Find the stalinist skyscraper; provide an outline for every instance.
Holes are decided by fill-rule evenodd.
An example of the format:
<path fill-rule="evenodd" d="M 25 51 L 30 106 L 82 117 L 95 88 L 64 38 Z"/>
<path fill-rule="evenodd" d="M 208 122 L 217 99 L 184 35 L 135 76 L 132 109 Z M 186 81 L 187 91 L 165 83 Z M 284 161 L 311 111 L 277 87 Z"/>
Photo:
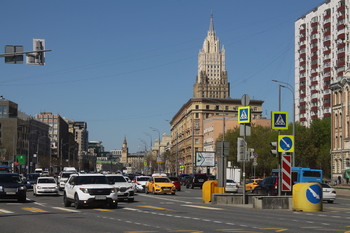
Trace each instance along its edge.
<path fill-rule="evenodd" d="M 227 78 L 227 72 L 225 66 L 225 50 L 223 46 L 220 52 L 220 42 L 217 38 L 214 29 L 213 17 L 211 14 L 210 21 L 209 30 L 203 44 L 203 48 L 201 49 L 198 55 L 198 73 L 196 78 L 196 82 L 193 89 L 193 97 L 198 98 L 204 97 L 205 98 L 226 98 L 230 97 L 230 85 Z"/>

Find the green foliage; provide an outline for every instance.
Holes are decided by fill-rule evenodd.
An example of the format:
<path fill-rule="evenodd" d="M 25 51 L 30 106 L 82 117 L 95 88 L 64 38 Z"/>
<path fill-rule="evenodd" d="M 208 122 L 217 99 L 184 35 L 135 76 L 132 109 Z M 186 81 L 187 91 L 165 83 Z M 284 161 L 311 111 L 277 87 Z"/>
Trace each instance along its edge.
<path fill-rule="evenodd" d="M 321 120 L 317 119 L 313 120 L 309 129 L 297 123 L 295 125 L 295 166 L 322 169 L 325 177 L 330 177 L 330 166 L 331 130 L 331 121 L 329 117 Z M 258 165 L 255 168 L 255 176 L 260 177 L 270 175 L 273 168 L 277 168 L 279 163 L 278 158 L 270 154 L 270 142 L 278 140 L 278 131 L 266 127 L 258 126 L 253 126 L 251 130 L 251 136 L 247 136 L 246 140 L 248 144 L 248 148 L 254 148 L 254 153 L 258 155 L 257 160 Z M 228 130 L 225 135 L 225 141 L 230 142 L 230 150 L 228 160 L 235 166 L 241 167 L 243 165 L 237 162 L 237 139 L 239 136 L 239 127 L 232 130 Z M 246 163 L 246 177 L 250 177 L 254 176 L 253 158 L 250 161 Z M 292 135 L 292 123 L 287 131 L 281 131 L 280 134 L 285 135 Z M 220 137 L 218 141 L 223 140 Z"/>

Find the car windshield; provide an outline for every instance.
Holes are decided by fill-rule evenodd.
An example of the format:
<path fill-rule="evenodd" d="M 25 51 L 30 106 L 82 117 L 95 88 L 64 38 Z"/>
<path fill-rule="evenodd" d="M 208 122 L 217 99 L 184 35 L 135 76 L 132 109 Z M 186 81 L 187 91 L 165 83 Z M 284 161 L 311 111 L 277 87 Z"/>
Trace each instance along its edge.
<path fill-rule="evenodd" d="M 170 177 L 168 178 L 172 181 L 178 181 L 180 180 L 176 177 Z"/>
<path fill-rule="evenodd" d="M 104 176 L 79 176 L 81 177 L 77 177 L 77 181 L 76 183 L 77 185 L 92 184 L 108 184 L 108 181 L 106 177 Z"/>
<path fill-rule="evenodd" d="M 164 177 L 160 178 L 155 178 L 155 182 L 160 183 L 169 183 L 170 181 L 168 178 Z"/>
<path fill-rule="evenodd" d="M 233 180 L 229 180 L 231 179 L 225 181 L 228 183 L 235 183 L 235 181 Z"/>
<path fill-rule="evenodd" d="M 147 181 L 151 178 L 147 177 L 137 177 L 136 180 L 139 181 Z"/>
<path fill-rule="evenodd" d="M 122 182 L 127 182 L 123 176 L 108 176 L 107 178 L 109 182 L 115 182 L 113 183 Z"/>
<path fill-rule="evenodd" d="M 38 179 L 38 183 L 56 183 L 55 179 L 51 178 L 47 178 L 43 179 Z"/>
<path fill-rule="evenodd" d="M 35 180 L 41 175 L 37 173 L 36 173 L 34 174 L 28 174 L 28 180 Z"/>
<path fill-rule="evenodd" d="M 69 178 L 70 175 L 75 173 L 62 173 L 61 177 L 64 178 Z"/>
<path fill-rule="evenodd" d="M 0 183 L 22 183 L 22 181 L 19 175 L 5 174 L 7 175 L 0 175 Z"/>
<path fill-rule="evenodd" d="M 332 188 L 327 184 L 321 184 L 323 188 Z"/>

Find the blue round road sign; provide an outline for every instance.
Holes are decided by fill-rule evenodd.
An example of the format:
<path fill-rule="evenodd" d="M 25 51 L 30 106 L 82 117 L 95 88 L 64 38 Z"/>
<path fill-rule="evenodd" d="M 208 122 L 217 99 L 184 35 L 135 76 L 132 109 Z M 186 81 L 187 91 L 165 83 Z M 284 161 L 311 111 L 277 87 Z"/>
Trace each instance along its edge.
<path fill-rule="evenodd" d="M 309 186 L 306 192 L 306 196 L 308 200 L 309 201 L 314 204 L 318 204 L 322 199 L 322 190 L 320 186 L 316 184 L 314 185 Z"/>

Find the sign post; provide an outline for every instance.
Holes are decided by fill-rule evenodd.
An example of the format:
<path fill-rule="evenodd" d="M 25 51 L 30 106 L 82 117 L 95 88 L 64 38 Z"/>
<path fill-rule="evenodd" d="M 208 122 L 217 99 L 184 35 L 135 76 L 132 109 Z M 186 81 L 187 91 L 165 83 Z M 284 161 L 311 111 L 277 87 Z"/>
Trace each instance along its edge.
<path fill-rule="evenodd" d="M 239 123 L 244 125 L 243 134 L 244 143 L 246 141 L 247 131 L 247 126 L 248 128 L 251 120 L 250 115 L 250 109 L 249 102 L 250 104 L 250 99 L 249 95 L 245 94 L 244 94 L 241 99 L 241 103 L 243 107 L 239 107 L 238 111 Z M 243 186 L 243 204 L 246 204 L 245 198 L 246 200 L 245 187 L 245 163 L 246 159 L 243 159 L 242 164 L 243 162 L 243 170 L 242 174 Z"/>

